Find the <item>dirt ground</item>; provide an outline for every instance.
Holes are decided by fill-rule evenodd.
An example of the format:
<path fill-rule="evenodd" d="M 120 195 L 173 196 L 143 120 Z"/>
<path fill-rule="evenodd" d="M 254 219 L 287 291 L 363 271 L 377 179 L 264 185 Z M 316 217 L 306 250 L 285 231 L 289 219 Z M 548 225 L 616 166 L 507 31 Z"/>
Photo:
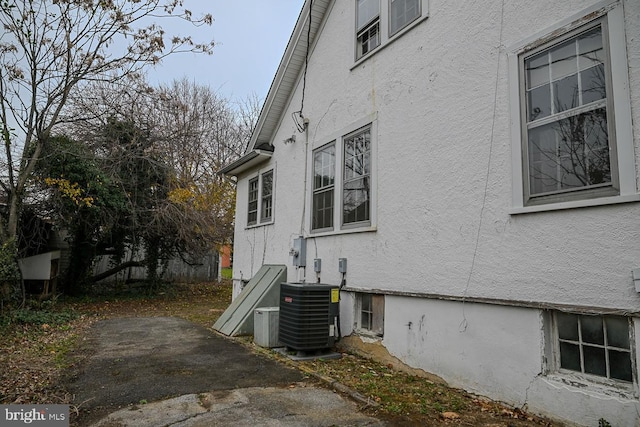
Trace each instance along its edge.
<path fill-rule="evenodd" d="M 87 368 L 88 359 L 95 351 L 90 332 L 96 322 L 112 319 L 115 326 L 119 317 L 176 317 L 192 323 L 193 327 L 212 333 L 211 326 L 231 301 L 231 284 L 207 284 L 174 286 L 153 297 L 143 297 L 135 293 L 82 300 L 57 301 L 51 308 L 50 315 L 4 326 L 0 335 L 0 365 L 4 368 L 0 374 L 0 403 L 72 403 L 72 419 L 87 420 L 99 412 L 97 401 L 91 402 L 88 397 L 74 396 L 74 388 Z M 389 361 L 377 362 L 357 353 L 343 353 L 342 359 L 327 361 L 293 362 L 277 353 L 258 348 L 247 338 L 233 339 L 234 345 L 240 345 L 280 365 L 284 365 L 320 384 L 341 384 L 365 398 L 365 403 L 357 402 L 361 413 L 386 420 L 393 426 L 433 425 L 478 426 L 554 426 L 561 425 L 526 413 L 519 408 L 513 408 L 451 388 L 412 372 L 405 372 Z M 122 371 L 114 360 L 109 379 L 117 383 L 131 375 Z M 157 393 L 128 397 L 139 402 L 149 402 L 162 394 L 160 386 Z M 200 374 L 195 366 L 183 372 L 192 380 Z M 140 332 L 130 331 L 127 345 L 132 345 Z M 115 392 L 110 410 L 122 404 Z M 153 365 L 153 358 L 139 357 L 139 363 Z M 149 348 L 149 355 L 168 350 L 164 348 Z M 166 365 L 166 374 L 175 374 L 176 366 Z"/>

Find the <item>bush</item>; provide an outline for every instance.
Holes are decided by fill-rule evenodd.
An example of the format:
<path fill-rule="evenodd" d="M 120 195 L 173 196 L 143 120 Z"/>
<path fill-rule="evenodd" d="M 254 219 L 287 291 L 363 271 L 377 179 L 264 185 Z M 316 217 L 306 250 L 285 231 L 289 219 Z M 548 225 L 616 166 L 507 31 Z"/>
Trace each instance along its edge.
<path fill-rule="evenodd" d="M 17 251 L 14 239 L 4 243 L 0 248 L 0 307 L 4 308 L 5 303 L 18 301 L 20 297 L 20 286 L 21 276 L 17 261 Z"/>

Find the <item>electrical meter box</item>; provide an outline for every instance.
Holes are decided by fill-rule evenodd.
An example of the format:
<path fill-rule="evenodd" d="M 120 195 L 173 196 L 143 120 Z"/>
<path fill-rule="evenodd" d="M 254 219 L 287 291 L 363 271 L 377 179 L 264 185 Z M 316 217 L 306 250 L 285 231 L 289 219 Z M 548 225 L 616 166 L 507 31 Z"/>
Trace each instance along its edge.
<path fill-rule="evenodd" d="M 298 237 L 293 240 L 293 246 L 290 251 L 290 255 L 292 256 L 292 265 L 299 267 L 306 267 L 306 239 L 303 237 Z"/>

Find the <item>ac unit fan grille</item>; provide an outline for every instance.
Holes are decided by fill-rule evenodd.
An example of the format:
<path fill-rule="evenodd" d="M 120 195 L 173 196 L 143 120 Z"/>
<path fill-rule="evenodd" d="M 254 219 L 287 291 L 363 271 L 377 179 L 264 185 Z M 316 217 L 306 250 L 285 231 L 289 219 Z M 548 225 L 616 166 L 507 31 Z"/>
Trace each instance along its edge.
<path fill-rule="evenodd" d="M 338 301 L 332 301 L 332 293 L 338 287 L 334 285 L 314 284 L 282 283 L 280 296 L 279 338 L 281 343 L 292 349 L 300 351 L 311 351 L 327 349 L 333 346 L 335 342 L 335 334 L 334 325 L 338 312 Z"/>

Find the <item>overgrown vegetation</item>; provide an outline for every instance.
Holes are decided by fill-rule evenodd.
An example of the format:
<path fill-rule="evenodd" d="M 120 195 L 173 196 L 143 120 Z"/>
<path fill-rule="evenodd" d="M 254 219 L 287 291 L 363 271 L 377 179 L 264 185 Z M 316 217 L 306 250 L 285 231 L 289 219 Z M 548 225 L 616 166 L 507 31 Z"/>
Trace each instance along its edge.
<path fill-rule="evenodd" d="M 6 304 L 17 303 L 20 299 L 22 295 L 21 281 L 21 277 L 17 262 L 17 251 L 14 239 L 10 239 L 0 246 L 0 313 L 2 313 Z"/>

